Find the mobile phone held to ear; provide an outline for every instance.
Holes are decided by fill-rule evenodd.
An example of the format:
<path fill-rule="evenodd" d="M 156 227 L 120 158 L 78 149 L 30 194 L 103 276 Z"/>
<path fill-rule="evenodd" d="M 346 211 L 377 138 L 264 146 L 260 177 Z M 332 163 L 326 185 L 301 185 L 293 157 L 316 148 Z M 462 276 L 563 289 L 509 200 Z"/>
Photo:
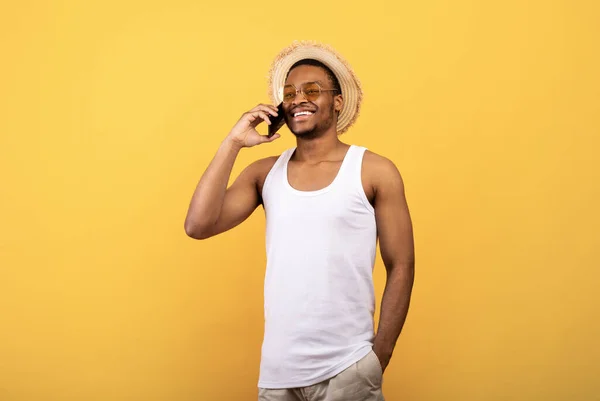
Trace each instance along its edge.
<path fill-rule="evenodd" d="M 270 116 L 270 120 L 271 124 L 268 127 L 268 135 L 266 135 L 270 138 L 285 124 L 284 117 L 283 103 L 280 103 L 277 108 L 278 115 L 276 117 L 272 116 Z"/>

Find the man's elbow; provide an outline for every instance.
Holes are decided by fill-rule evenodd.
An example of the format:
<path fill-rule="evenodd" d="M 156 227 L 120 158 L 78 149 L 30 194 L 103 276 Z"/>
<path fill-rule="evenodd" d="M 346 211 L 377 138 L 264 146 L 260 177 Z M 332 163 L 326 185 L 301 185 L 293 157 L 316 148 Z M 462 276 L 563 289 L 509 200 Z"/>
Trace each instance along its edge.
<path fill-rule="evenodd" d="M 407 272 L 413 275 L 414 275 L 415 267 L 415 262 L 413 258 L 410 258 L 412 259 L 406 261 L 403 263 L 402 264 L 403 269 Z"/>
<path fill-rule="evenodd" d="M 191 222 L 186 221 L 184 225 L 184 229 L 187 236 L 193 239 L 199 240 L 203 240 L 211 237 L 210 231 L 205 227 L 199 224 L 195 224 Z"/>

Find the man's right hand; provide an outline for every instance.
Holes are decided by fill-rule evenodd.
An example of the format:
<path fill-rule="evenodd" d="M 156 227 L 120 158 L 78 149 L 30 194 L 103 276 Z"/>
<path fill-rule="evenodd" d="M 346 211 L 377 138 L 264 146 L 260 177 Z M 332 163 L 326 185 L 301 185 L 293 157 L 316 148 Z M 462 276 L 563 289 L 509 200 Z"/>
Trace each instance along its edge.
<path fill-rule="evenodd" d="M 270 125 L 269 115 L 277 116 L 278 112 L 276 106 L 260 104 L 244 114 L 235 125 L 230 132 L 228 137 L 236 146 L 243 147 L 252 147 L 256 145 L 273 141 L 280 137 L 280 134 L 275 134 L 271 137 L 259 134 L 256 128 L 263 121 Z"/>

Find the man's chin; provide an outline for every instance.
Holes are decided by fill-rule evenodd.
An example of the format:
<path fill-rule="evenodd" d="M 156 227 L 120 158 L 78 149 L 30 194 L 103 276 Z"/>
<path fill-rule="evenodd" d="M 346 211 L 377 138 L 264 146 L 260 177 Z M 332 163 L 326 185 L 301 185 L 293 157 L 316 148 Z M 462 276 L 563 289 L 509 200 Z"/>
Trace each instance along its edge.
<path fill-rule="evenodd" d="M 295 136 L 300 137 L 310 134 L 313 131 L 304 129 L 305 130 L 290 130 Z"/>
<path fill-rule="evenodd" d="M 315 128 L 314 126 L 306 127 L 295 127 L 291 126 L 293 127 L 289 127 L 291 132 L 296 136 L 299 137 L 303 137 L 310 136 L 314 134 Z"/>

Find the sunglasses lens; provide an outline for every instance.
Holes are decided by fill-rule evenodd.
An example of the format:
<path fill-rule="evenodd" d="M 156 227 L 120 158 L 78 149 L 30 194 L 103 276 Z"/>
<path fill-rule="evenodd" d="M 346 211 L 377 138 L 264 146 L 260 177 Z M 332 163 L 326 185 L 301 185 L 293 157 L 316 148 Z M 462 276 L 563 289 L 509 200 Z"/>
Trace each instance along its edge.
<path fill-rule="evenodd" d="M 305 96 L 308 101 L 313 101 L 317 100 L 320 94 L 320 88 L 318 84 L 314 83 L 310 83 L 305 85 L 302 89 Z"/>
<path fill-rule="evenodd" d="M 289 85 L 284 87 L 283 92 L 283 101 L 287 103 L 292 102 L 294 99 L 296 95 L 296 90 L 294 86 Z"/>

